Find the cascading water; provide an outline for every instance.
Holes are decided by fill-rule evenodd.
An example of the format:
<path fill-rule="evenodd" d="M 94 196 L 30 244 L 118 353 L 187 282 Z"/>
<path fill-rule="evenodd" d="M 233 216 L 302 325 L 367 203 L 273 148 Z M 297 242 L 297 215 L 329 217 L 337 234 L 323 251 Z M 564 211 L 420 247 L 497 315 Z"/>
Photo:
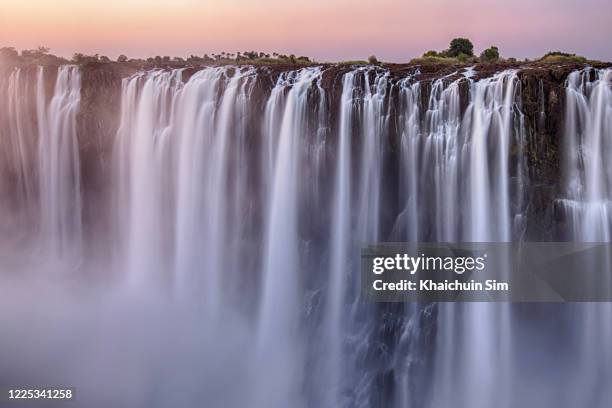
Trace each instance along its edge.
<path fill-rule="evenodd" d="M 477 82 L 456 74 L 439 79 L 432 84 L 427 109 L 423 114 L 418 110 L 421 86 L 408 80 L 401 84 L 400 96 L 406 112 L 400 123 L 402 162 L 406 166 L 400 188 L 405 205 L 396 223 L 396 231 L 406 230 L 405 239 L 440 242 L 502 242 L 511 240 L 512 218 L 510 212 L 509 183 L 512 173 L 508 163 L 509 147 L 520 133 L 520 129 L 515 130 L 515 120 L 522 114 L 515 108 L 517 75 L 515 71 L 507 71 Z M 510 346 L 506 343 L 511 336 L 507 306 L 489 304 L 439 305 L 434 406 L 490 406 L 507 384 L 499 377 L 509 371 Z M 462 118 L 459 88 L 461 81 L 469 81 L 471 98 Z M 462 389 L 461 396 L 457 395 L 457 389 Z M 456 351 L 459 341 L 461 352 Z"/>
<path fill-rule="evenodd" d="M 567 80 L 566 89 L 563 177 L 564 198 L 558 201 L 561 212 L 567 219 L 568 228 L 563 238 L 583 242 L 607 242 L 611 241 L 612 211 L 612 163 L 609 158 L 612 151 L 612 69 L 596 70 L 589 68 L 570 74 Z M 609 388 L 602 392 L 598 385 L 612 378 L 612 353 L 609 346 L 612 342 L 612 303 L 585 303 L 575 307 L 581 334 L 578 345 L 576 364 L 584 374 L 576 380 L 580 387 L 587 395 L 574 396 L 571 400 L 575 405 L 586 398 L 591 406 L 602 407 L 612 398 L 612 393 Z M 606 264 L 596 266 L 607 272 L 594 284 L 610 288 L 612 284 L 612 277 L 609 272 L 612 264 L 612 259 L 607 259 Z"/>
<path fill-rule="evenodd" d="M 139 75 L 123 81 L 121 117 L 116 146 L 118 202 L 116 203 L 119 234 L 124 239 L 120 245 L 123 252 L 125 275 L 134 285 L 149 285 L 163 279 L 162 271 L 170 262 L 164 241 L 169 235 L 163 230 L 164 220 L 168 218 L 170 209 L 166 208 L 169 167 L 170 136 L 168 131 L 174 93 L 181 85 L 179 70 L 171 73 L 159 72 Z"/>
<path fill-rule="evenodd" d="M 342 334 L 345 323 L 342 317 L 345 296 L 344 291 L 346 279 L 346 262 L 349 257 L 351 244 L 350 240 L 351 202 L 351 136 L 353 128 L 353 93 L 355 89 L 355 73 L 349 73 L 344 76 L 340 106 L 339 131 L 334 187 L 335 192 L 332 216 L 336 223 L 331 231 L 331 247 L 329 280 L 327 296 L 328 302 L 326 317 L 326 333 L 331 351 L 327 371 L 330 377 L 328 381 L 329 393 L 326 406 L 340 406 L 341 381 L 342 359 Z"/>
<path fill-rule="evenodd" d="M 1 144 L 2 164 L 2 178 L 3 198 L 3 224 L 8 228 L 17 228 L 9 225 L 14 217 L 8 217 L 4 215 L 18 213 L 20 221 L 18 227 L 23 228 L 30 223 L 30 219 L 36 216 L 37 208 L 35 204 L 36 193 L 35 174 L 35 148 L 37 141 L 37 128 L 31 118 L 36 115 L 35 106 L 28 102 L 34 99 L 34 91 L 32 83 L 22 69 L 17 68 L 0 78 L 0 89 L 4 97 L 3 104 L 6 108 L 0 110 L 0 128 L 2 132 Z M 15 210 L 19 208 L 27 209 L 21 215 Z"/>
<path fill-rule="evenodd" d="M 75 265 L 80 261 L 82 240 L 80 161 L 77 136 L 77 114 L 80 108 L 81 86 L 79 69 L 74 66 L 58 67 L 52 95 L 46 96 L 47 79 L 54 73 L 39 66 L 35 74 L 16 67 L 9 75 L 5 94 L 8 99 L 8 116 L 0 119 L 0 129 L 4 130 L 1 144 L 3 154 L 7 154 L 4 175 L 11 174 L 17 179 L 11 197 L 14 206 L 27 209 L 20 214 L 23 218 L 22 230 L 28 225 L 39 231 L 37 244 L 48 261 L 62 261 L 64 266 Z M 9 200 L 5 200 L 3 204 L 7 205 Z"/>
<path fill-rule="evenodd" d="M 362 245 L 382 241 L 461 242 L 506 242 L 524 237 L 525 202 L 529 197 L 524 149 L 526 136 L 520 70 L 508 70 L 476 79 L 474 68 L 426 79 L 418 68 L 400 72 L 382 67 L 309 67 L 296 70 L 265 67 L 215 67 L 138 71 L 123 79 L 114 141 L 108 173 L 111 233 L 82 234 L 81 212 L 99 197 L 82 198 L 81 186 L 87 183 L 79 151 L 85 150 L 78 114 L 91 90 L 82 91 L 82 68 L 67 66 L 29 71 L 20 67 L 0 76 L 0 87 L 7 102 L 0 112 L 2 231 L 28 231 L 11 225 L 17 219 L 32 223 L 31 236 L 40 237 L 55 257 L 77 259 L 82 248 L 110 255 L 98 268 L 111 276 L 102 280 L 114 290 L 106 302 L 92 296 L 91 311 L 67 326 L 91 342 L 78 351 L 85 361 L 53 371 L 88 396 L 101 396 L 96 382 L 88 382 L 83 370 L 96 371 L 110 385 L 134 383 L 128 391 L 101 399 L 97 405 L 149 406 L 152 389 L 162 405 L 201 406 L 198 395 L 206 394 L 206 405 L 229 407 L 407 407 L 576 406 L 603 407 L 602 390 L 611 376 L 612 358 L 607 346 L 612 338 L 609 305 L 586 305 L 558 318 L 569 327 L 581 328 L 574 342 L 562 343 L 559 348 L 577 345 L 582 378 L 555 377 L 546 382 L 535 369 L 534 356 L 549 364 L 556 356 L 540 343 L 525 351 L 526 341 L 553 329 L 535 328 L 523 309 L 507 304 L 371 304 L 360 298 L 359 251 Z M 565 240 L 608 241 L 612 224 L 608 216 L 612 175 L 606 158 L 612 126 L 611 70 L 586 70 L 570 74 L 566 88 L 564 185 L 556 206 L 567 216 Z M 540 82 L 537 121 L 543 127 L 546 105 Z M 95 280 L 87 264 L 74 263 L 86 282 Z M 575 384 L 560 398 L 552 395 L 558 386 Z"/>
<path fill-rule="evenodd" d="M 74 66 L 63 66 L 58 69 L 57 78 L 52 97 L 47 107 L 44 85 L 44 67 L 39 67 L 37 78 L 37 106 L 39 145 L 38 159 L 39 169 L 41 237 L 46 250 L 57 258 L 78 262 L 81 255 L 82 227 L 81 216 L 82 212 L 79 150 L 78 146 L 76 118 L 80 105 L 81 82 L 79 69 Z"/>
<path fill-rule="evenodd" d="M 279 117 L 280 122 L 278 135 L 266 135 L 277 140 L 274 155 L 274 169 L 271 175 L 269 211 L 266 215 L 267 225 L 265 233 L 261 303 L 259 315 L 257 351 L 258 363 L 271 365 L 271 374 L 266 380 L 266 385 L 277 387 L 281 392 L 276 395 L 258 392 L 262 406 L 281 407 L 289 400 L 299 401 L 302 378 L 300 366 L 303 366 L 301 337 L 299 333 L 299 322 L 301 310 L 299 279 L 300 263 L 300 246 L 298 229 L 299 199 L 298 194 L 303 175 L 299 171 L 303 169 L 300 158 L 301 146 L 305 138 L 309 91 L 320 74 L 320 69 L 314 68 L 292 73 L 286 78 L 281 76 L 276 86 L 288 89 L 283 113 Z M 273 118 L 267 118 L 266 122 L 271 122 Z"/>
<path fill-rule="evenodd" d="M 610 193 L 612 180 L 606 159 L 612 148 L 608 136 L 612 131 L 612 124 L 609 116 L 612 102 L 612 92 L 610 85 L 612 70 L 593 71 L 588 69 L 581 72 L 572 72 L 568 78 L 566 92 L 567 96 L 565 130 L 565 187 L 569 205 L 572 212 L 572 223 L 574 228 L 571 233 L 575 239 L 598 242 L 611 240 L 611 218 L 609 214 Z M 593 81 L 589 80 L 592 74 L 597 75 L 597 79 Z"/>

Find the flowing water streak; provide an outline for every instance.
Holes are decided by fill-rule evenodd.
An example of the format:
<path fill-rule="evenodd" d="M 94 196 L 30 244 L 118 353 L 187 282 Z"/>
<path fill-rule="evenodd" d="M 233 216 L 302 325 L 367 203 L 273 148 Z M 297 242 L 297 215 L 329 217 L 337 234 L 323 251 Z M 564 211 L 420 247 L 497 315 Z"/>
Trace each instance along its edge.
<path fill-rule="evenodd" d="M 401 81 L 399 85 L 399 104 L 400 110 L 399 129 L 401 149 L 400 154 L 402 159 L 400 163 L 400 183 L 399 190 L 401 202 L 405 202 L 405 206 L 398 217 L 399 223 L 394 228 L 409 241 L 416 242 L 419 238 L 419 196 L 418 191 L 419 187 L 418 178 L 419 156 L 421 112 L 420 105 L 421 87 L 419 82 L 413 82 L 410 76 Z"/>
<path fill-rule="evenodd" d="M 16 219 L 20 220 L 18 228 L 36 228 L 39 212 L 37 202 L 38 190 L 36 182 L 36 151 L 35 147 L 38 139 L 38 131 L 31 118 L 36 116 L 35 104 L 31 103 L 35 93 L 36 83 L 26 71 L 20 68 L 15 68 L 0 77 L 0 89 L 6 108 L 0 112 L 0 142 L 2 162 L 4 187 L 10 200 L 2 203 L 10 213 L 15 213 L 16 217 L 7 217 L 6 222 L 10 225 Z"/>
<path fill-rule="evenodd" d="M 47 107 L 44 86 L 44 68 L 39 66 L 37 78 L 37 98 L 39 149 L 40 221 L 41 240 L 45 251 L 55 258 L 77 263 L 81 255 L 82 238 L 80 161 L 76 119 L 80 106 L 81 94 L 81 78 L 79 68 L 75 66 L 61 66 L 58 70 L 54 93 Z"/>
<path fill-rule="evenodd" d="M 202 290 L 204 277 L 199 276 L 198 267 L 206 262 L 202 249 L 201 241 L 204 223 L 206 200 L 207 174 L 211 144 L 219 140 L 215 137 L 214 126 L 218 88 L 223 71 L 219 69 L 205 69 L 193 75 L 176 98 L 175 126 L 176 148 L 176 221 L 175 240 L 176 244 L 174 266 L 176 271 L 175 286 L 176 295 L 195 296 Z"/>
<path fill-rule="evenodd" d="M 609 242 L 612 237 L 612 164 L 609 159 L 612 154 L 612 69 L 595 70 L 588 68 L 570 74 L 566 83 L 565 132 L 564 139 L 563 186 L 566 197 L 558 202 L 568 221 L 569 227 L 566 238 L 584 242 Z M 576 363 L 583 375 L 578 379 L 576 388 L 582 391 L 569 396 L 575 405 L 587 402 L 593 407 L 604 407 L 612 397 L 609 387 L 600 388 L 598 384 L 612 377 L 612 353 L 609 348 L 612 341 L 612 303 L 586 303 L 577 306 L 581 336 L 578 340 L 579 347 Z M 596 285 L 610 287 L 612 283 L 611 268 L 612 260 L 608 259 L 607 266 L 597 266 L 607 272 Z"/>
<path fill-rule="evenodd" d="M 366 369 L 365 356 L 380 343 L 376 333 L 377 307 L 371 307 L 361 299 L 360 294 L 357 260 L 361 246 L 366 243 L 374 243 L 384 239 L 381 232 L 381 207 L 383 156 L 389 133 L 389 92 L 391 88 L 390 71 L 369 67 L 360 67 L 353 70 L 355 86 L 353 92 L 351 128 L 351 140 L 359 147 L 351 152 L 356 159 L 351 161 L 351 198 L 350 225 L 348 229 L 351 236 L 348 257 L 344 262 L 345 268 L 352 272 L 344 283 L 348 317 L 349 321 L 346 327 L 344 354 L 345 360 L 344 368 L 346 385 L 343 394 L 345 406 L 365 407 L 371 405 L 376 385 L 376 370 Z M 337 199 L 347 193 L 338 188 L 333 195 Z M 351 83 L 344 83 L 347 87 Z"/>
<path fill-rule="evenodd" d="M 300 185 L 300 170 L 304 168 L 300 159 L 301 147 L 307 137 L 305 133 L 307 128 L 309 95 L 321 73 L 321 69 L 317 67 L 281 74 L 275 88 L 285 88 L 284 108 L 279 118 L 280 122 L 278 135 L 272 134 L 264 135 L 269 139 L 268 146 L 275 146 L 274 170 L 271 175 L 269 209 L 266 218 L 266 233 L 258 330 L 258 340 L 256 344 L 257 367 L 264 363 L 269 369 L 265 384 L 259 382 L 255 390 L 257 402 L 263 406 L 276 407 L 286 406 L 286 401 L 294 401 L 297 407 L 301 398 L 303 350 L 298 331 L 302 303 L 300 293 L 300 272 L 298 221 L 298 196 Z M 264 123 L 269 124 L 272 118 L 266 117 Z M 278 96 L 278 91 L 272 91 L 272 97 Z"/>
<path fill-rule="evenodd" d="M 598 78 L 594 81 L 589 81 L 593 71 L 588 69 L 580 72 L 574 72 L 569 75 L 566 88 L 566 107 L 564 163 L 565 167 L 564 180 L 567 198 L 566 205 L 575 218 L 573 234 L 576 240 L 597 242 L 608 241 L 612 238 L 612 218 L 610 214 L 610 202 L 612 194 L 612 175 L 606 159 L 612 152 L 612 144 L 608 136 L 612 131 L 612 122 L 610 115 L 612 93 L 610 86 L 612 70 L 602 70 L 594 73 Z"/>
<path fill-rule="evenodd" d="M 471 128 L 469 153 L 470 173 L 470 225 L 465 230 L 470 232 L 465 240 L 473 242 L 506 242 L 511 240 L 512 217 L 510 213 L 509 182 L 511 177 L 509 165 L 509 147 L 514 129 L 514 118 L 517 113 L 515 107 L 517 76 L 515 70 L 508 70 L 474 83 L 472 88 L 473 100 L 465 115 L 471 115 Z M 509 389 L 508 382 L 511 378 L 511 330 L 509 318 L 509 306 L 504 304 L 475 304 L 467 304 L 463 309 L 464 339 L 464 358 L 461 364 L 467 388 L 471 391 L 466 394 L 466 405 L 473 407 L 486 407 L 500 400 L 511 404 L 509 395 L 503 394 Z"/>
<path fill-rule="evenodd" d="M 445 86 L 445 77 L 435 81 L 432 87 L 429 99 L 429 104 L 425 117 L 425 124 L 424 151 L 422 163 L 423 169 L 421 173 L 423 177 L 432 177 L 433 194 L 428 197 L 427 201 L 434 203 L 435 211 L 429 218 L 435 226 L 435 234 L 432 238 L 437 241 L 444 242 L 455 242 L 458 238 L 458 220 L 456 204 L 458 197 L 458 187 L 459 160 L 460 152 L 457 148 L 460 144 L 459 136 L 460 116 L 459 78 Z"/>
<path fill-rule="evenodd" d="M 470 218 L 467 239 L 476 242 L 507 241 L 511 238 L 508 188 L 509 184 L 508 147 L 511 140 L 510 133 L 513 129 L 516 72 L 510 69 L 490 78 L 475 82 L 472 91 L 474 99 L 467 113 L 471 115 L 470 172 Z M 491 160 L 488 155 L 488 147 L 492 142 L 495 150 Z M 490 169 L 491 163 L 497 163 L 497 168 Z"/>
<path fill-rule="evenodd" d="M 75 66 L 62 66 L 55 68 L 38 66 L 30 68 L 15 68 L 0 79 L 0 89 L 5 96 L 7 109 L 0 112 L 0 142 L 3 158 L 2 162 L 3 174 L 0 189 L 8 188 L 7 200 L 3 200 L 3 215 L 10 214 L 10 223 L 18 228 L 11 235 L 23 235 L 36 230 L 35 244 L 46 262 L 62 262 L 62 266 L 73 267 L 80 261 L 82 249 L 82 236 L 81 167 L 77 136 L 77 114 L 80 108 L 81 76 L 79 68 Z M 53 85 L 51 94 L 47 93 L 48 85 Z"/>
<path fill-rule="evenodd" d="M 221 311 L 224 288 L 222 280 L 222 274 L 228 274 L 229 260 L 234 259 L 235 255 L 228 244 L 232 241 L 230 223 L 228 218 L 229 212 L 228 192 L 230 156 L 230 139 L 235 138 L 235 122 L 240 123 L 235 115 L 238 110 L 237 97 L 240 93 L 244 93 L 244 78 L 251 72 L 238 69 L 227 79 L 216 117 L 215 129 L 211 142 L 207 164 L 206 179 L 204 225 L 206 225 L 206 242 L 204 257 L 209 274 L 206 278 L 207 313 L 216 315 Z"/>
<path fill-rule="evenodd" d="M 224 287 L 231 283 L 223 283 L 222 275 L 230 269 L 229 255 L 239 232 L 230 220 L 233 211 L 237 211 L 238 199 L 230 202 L 230 197 L 238 197 L 229 187 L 238 185 L 230 177 L 237 174 L 231 170 L 234 163 L 232 147 L 237 144 L 236 135 L 244 133 L 244 124 L 239 115 L 243 115 L 245 102 L 253 70 L 228 67 L 216 67 L 200 70 L 184 82 L 184 70 L 163 71 L 159 70 L 137 74 L 123 82 L 122 112 L 116 152 L 119 190 L 119 226 L 128 228 L 121 235 L 126 237 L 125 265 L 132 280 L 146 286 L 161 281 L 171 281 L 177 296 L 182 299 L 204 298 L 208 315 L 215 316 L 221 305 Z M 200 273 L 203 265 L 207 265 L 206 274 Z"/>
<path fill-rule="evenodd" d="M 380 241 L 380 207 L 382 159 L 382 149 L 388 134 L 388 112 L 386 108 L 389 72 L 385 71 L 378 72 L 368 68 L 359 70 L 363 76 L 362 116 L 360 125 L 362 146 L 361 144 L 360 171 L 359 176 L 360 184 L 358 192 L 358 217 L 355 223 L 357 227 L 357 239 L 363 243 Z M 373 81 L 370 79 L 374 73 Z"/>
<path fill-rule="evenodd" d="M 164 277 L 169 256 L 166 241 L 169 234 L 164 230 L 164 220 L 168 219 L 167 199 L 169 192 L 168 182 L 166 176 L 170 166 L 169 135 L 173 96 L 182 88 L 181 71 L 153 71 L 136 75 L 123 81 L 121 116 L 116 148 L 118 191 L 118 224 L 123 260 L 121 267 L 133 287 L 144 287 L 160 284 Z"/>
<path fill-rule="evenodd" d="M 421 153 L 420 147 L 421 143 L 421 83 L 414 80 L 413 75 L 409 75 L 398 82 L 398 132 L 400 140 L 400 169 L 398 190 L 400 203 L 405 203 L 398 216 L 393 229 L 393 237 L 410 242 L 417 242 L 421 230 L 418 217 L 420 200 L 419 193 L 420 184 L 418 179 Z M 420 307 L 416 304 L 407 304 L 405 316 L 407 321 L 398 342 L 397 351 L 393 363 L 397 370 L 395 381 L 395 405 L 397 408 L 411 406 L 414 400 L 413 389 L 413 369 L 414 357 L 416 352 L 413 348 L 413 340 L 419 336 L 419 329 L 416 323 Z M 414 75 L 419 75 L 418 69 Z"/>
<path fill-rule="evenodd" d="M 338 141 L 336 149 L 336 164 L 332 210 L 331 241 L 331 256 L 327 297 L 326 327 L 325 334 L 329 344 L 329 357 L 327 361 L 326 371 L 329 377 L 327 384 L 328 394 L 324 402 L 324 406 L 340 406 L 341 396 L 341 384 L 343 364 L 343 353 L 344 319 L 342 319 L 346 284 L 350 269 L 351 199 L 351 162 L 350 158 L 353 123 L 355 80 L 355 72 L 344 73 L 340 106 Z"/>
<path fill-rule="evenodd" d="M 434 203 L 434 205 L 424 205 L 423 212 L 429 207 L 436 209 L 434 213 L 421 213 L 416 217 L 422 221 L 425 232 L 428 223 L 433 226 L 433 235 L 421 235 L 417 240 L 426 241 L 451 242 L 459 241 L 462 233 L 461 222 L 461 201 L 467 200 L 460 195 L 464 190 L 465 183 L 463 173 L 462 153 L 465 149 L 464 143 L 465 139 L 460 133 L 461 119 L 459 84 L 466 79 L 460 77 L 449 83 L 450 77 L 457 74 L 452 74 L 447 78 L 442 78 L 435 81 L 431 88 L 422 136 L 418 139 L 418 145 L 424 152 L 420 171 L 416 177 L 423 203 Z M 460 315 L 455 305 L 444 304 L 438 306 L 440 310 L 439 327 L 440 335 L 437 339 L 438 347 L 446 353 L 455 347 L 453 340 L 457 334 L 456 330 L 460 327 L 457 321 Z M 437 395 L 444 400 L 456 390 L 454 374 L 457 369 L 457 360 L 450 354 L 438 362 L 437 370 L 439 382 Z M 427 184 L 432 185 L 431 189 L 425 188 Z M 422 180 L 430 180 L 424 184 Z"/>
<path fill-rule="evenodd" d="M 515 107 L 517 78 L 515 71 L 506 71 L 489 78 L 473 81 L 467 73 L 454 80 L 455 73 L 432 83 L 427 109 L 422 116 L 416 113 L 405 114 L 402 126 L 402 160 L 416 176 L 405 175 L 407 182 L 402 184 L 406 206 L 400 217 L 403 225 L 420 226 L 418 234 L 408 229 L 408 237 L 416 240 L 440 242 L 497 242 L 508 241 L 512 238 L 511 207 L 509 185 L 512 176 L 509 161 L 509 146 L 516 138 L 515 120 L 522 115 Z M 460 305 L 445 304 L 438 306 L 438 325 L 435 384 L 437 390 L 432 406 L 443 406 L 454 403 L 460 406 L 485 407 L 504 389 L 502 378 L 511 368 L 509 309 L 501 305 L 480 304 Z M 462 117 L 459 88 L 462 81 L 469 81 L 471 98 Z M 414 105 L 417 99 L 414 85 L 404 84 L 400 93 Z M 458 401 L 456 392 L 459 386 L 464 391 Z M 413 118 L 423 116 L 424 120 L 420 125 Z M 503 357 L 494 364 L 497 354 Z M 416 167 L 409 162 L 420 163 Z M 457 355 L 457 347 L 463 351 Z"/>

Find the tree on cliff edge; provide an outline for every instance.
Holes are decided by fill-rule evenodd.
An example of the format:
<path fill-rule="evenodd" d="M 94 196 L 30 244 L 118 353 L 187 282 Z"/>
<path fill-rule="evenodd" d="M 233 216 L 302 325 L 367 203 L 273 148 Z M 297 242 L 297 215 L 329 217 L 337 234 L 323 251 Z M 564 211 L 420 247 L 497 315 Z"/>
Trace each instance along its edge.
<path fill-rule="evenodd" d="M 491 62 L 499 60 L 500 56 L 498 47 L 494 46 L 491 46 L 483 51 L 480 56 L 481 60 L 487 62 Z"/>
<path fill-rule="evenodd" d="M 472 43 L 469 39 L 465 38 L 455 38 L 450 42 L 450 46 L 448 50 L 444 54 L 448 57 L 454 57 L 452 58 L 458 57 L 461 53 L 469 57 L 474 56 L 473 49 L 474 48 Z"/>

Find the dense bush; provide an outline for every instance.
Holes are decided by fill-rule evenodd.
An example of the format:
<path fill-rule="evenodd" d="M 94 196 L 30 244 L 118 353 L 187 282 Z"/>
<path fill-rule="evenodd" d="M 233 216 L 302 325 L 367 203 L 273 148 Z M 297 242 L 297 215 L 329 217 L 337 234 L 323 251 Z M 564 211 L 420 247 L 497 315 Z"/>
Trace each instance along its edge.
<path fill-rule="evenodd" d="M 473 56 L 473 48 L 474 48 L 472 43 L 469 39 L 465 38 L 456 38 L 451 41 L 450 46 L 448 50 L 444 52 L 445 56 L 450 57 L 457 57 L 461 54 L 464 54 L 469 57 Z"/>
<path fill-rule="evenodd" d="M 379 63 L 379 62 L 376 56 L 372 55 L 368 57 L 368 63 L 372 65 L 375 65 Z"/>
<path fill-rule="evenodd" d="M 447 58 L 460 59 L 461 63 L 467 61 L 469 58 L 474 56 L 473 51 L 473 44 L 469 39 L 465 38 L 456 38 L 451 41 L 448 49 L 438 52 L 434 50 L 430 50 L 424 53 L 422 58 Z"/>
<path fill-rule="evenodd" d="M 483 51 L 480 56 L 480 59 L 485 62 L 489 62 L 498 61 L 500 57 L 498 47 L 494 46 L 491 46 Z"/>

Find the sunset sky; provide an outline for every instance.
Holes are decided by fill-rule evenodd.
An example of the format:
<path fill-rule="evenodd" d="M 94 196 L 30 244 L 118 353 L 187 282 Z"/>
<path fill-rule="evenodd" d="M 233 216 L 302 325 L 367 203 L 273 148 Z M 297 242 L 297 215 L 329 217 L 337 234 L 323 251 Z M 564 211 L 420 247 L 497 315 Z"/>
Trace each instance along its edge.
<path fill-rule="evenodd" d="M 320 61 L 363 59 L 372 54 L 383 60 L 401 62 L 421 54 L 428 49 L 444 49 L 452 37 L 464 36 L 473 40 L 477 52 L 490 45 L 498 45 L 503 56 L 523 58 L 539 56 L 550 50 L 564 50 L 597 59 L 612 60 L 612 0 L 312 0 L 308 1 L 272 0 L 0 0 L 0 46 L 13 46 L 19 49 L 47 46 L 57 55 L 70 56 L 76 51 L 102 54 L 114 58 L 121 53 L 134 57 L 161 55 L 181 56 L 228 51 L 253 50 L 311 56 Z"/>

